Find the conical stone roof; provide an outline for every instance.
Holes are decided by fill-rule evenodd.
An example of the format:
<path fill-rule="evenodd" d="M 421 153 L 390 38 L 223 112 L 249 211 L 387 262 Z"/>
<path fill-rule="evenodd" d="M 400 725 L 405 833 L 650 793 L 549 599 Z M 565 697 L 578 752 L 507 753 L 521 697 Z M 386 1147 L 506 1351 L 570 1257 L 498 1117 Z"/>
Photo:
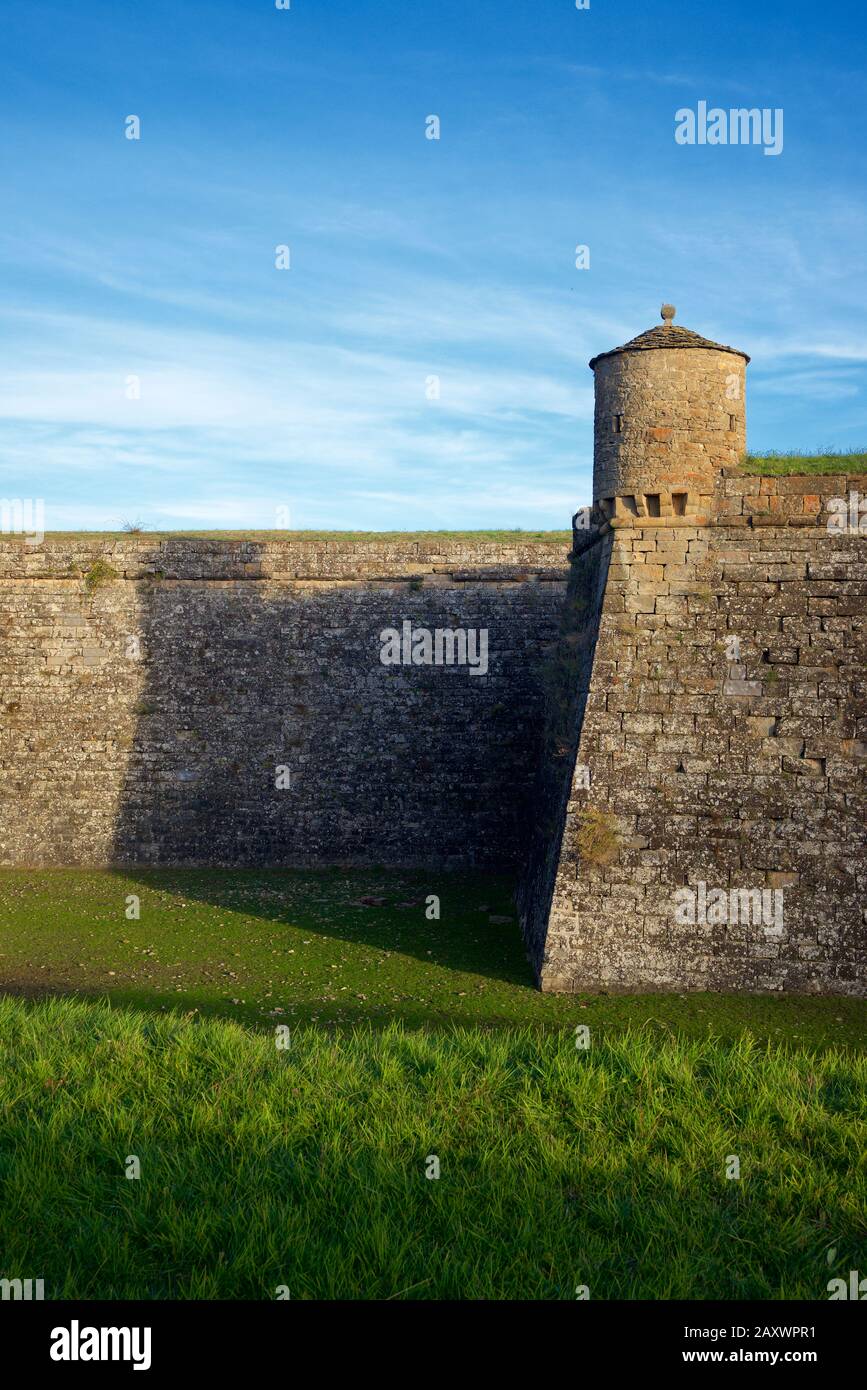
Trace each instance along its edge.
<path fill-rule="evenodd" d="M 742 357 L 746 362 L 750 362 L 750 356 L 738 349 L 712 341 L 690 330 L 673 323 L 675 308 L 667 304 L 662 306 L 663 324 L 645 331 L 623 345 L 594 356 L 589 363 L 590 368 L 594 368 L 596 363 L 603 359 L 620 353 L 658 349 L 689 348 L 700 348 L 731 353 Z"/>

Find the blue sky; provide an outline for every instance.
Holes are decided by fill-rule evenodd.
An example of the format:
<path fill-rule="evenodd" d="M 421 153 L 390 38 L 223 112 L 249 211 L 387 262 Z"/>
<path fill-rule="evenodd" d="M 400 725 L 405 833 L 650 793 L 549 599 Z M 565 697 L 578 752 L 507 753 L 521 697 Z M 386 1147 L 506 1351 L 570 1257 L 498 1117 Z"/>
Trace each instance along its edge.
<path fill-rule="evenodd" d="M 293 0 L 288 12 L 268 0 L 79 0 L 75 2 L 6 5 L 0 54 L 0 274 L 0 494 L 44 499 L 48 529 L 113 528 L 137 519 L 152 527 L 272 527 L 288 513 L 291 526 L 376 529 L 562 526 L 591 493 L 592 356 L 655 324 L 663 298 L 676 303 L 680 323 L 749 352 L 748 431 L 753 450 L 867 445 L 867 117 L 864 104 L 867 33 L 860 6 L 844 4 L 592 0 L 586 12 L 569 0 Z M 752 146 L 678 146 L 674 111 L 698 104 L 784 109 L 784 150 L 775 158 Z M 278 244 L 290 245 L 291 270 L 274 268 Z M 590 270 L 575 269 L 576 244 L 590 246 Z M 124 138 L 129 114 L 141 117 L 141 140 Z M 441 118 L 440 141 L 424 138 L 429 114 Z M 440 377 L 440 400 L 427 400 L 426 380 Z M 140 400 L 127 399 L 128 377 L 140 378 Z"/>

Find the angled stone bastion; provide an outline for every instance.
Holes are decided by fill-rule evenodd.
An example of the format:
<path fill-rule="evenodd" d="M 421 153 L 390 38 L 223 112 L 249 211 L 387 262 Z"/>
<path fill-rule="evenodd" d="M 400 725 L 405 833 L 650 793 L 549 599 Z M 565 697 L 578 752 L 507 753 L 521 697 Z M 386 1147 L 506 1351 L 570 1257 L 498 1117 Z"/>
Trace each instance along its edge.
<path fill-rule="evenodd" d="M 745 354 L 673 325 L 674 309 L 663 305 L 663 324 L 595 359 L 594 505 L 574 518 L 572 570 L 552 677 L 533 844 L 520 892 L 522 930 L 542 989 L 552 991 L 740 990 L 864 994 L 867 949 L 867 537 L 838 500 L 867 494 L 867 476 L 745 476 L 738 465 L 745 448 Z"/>

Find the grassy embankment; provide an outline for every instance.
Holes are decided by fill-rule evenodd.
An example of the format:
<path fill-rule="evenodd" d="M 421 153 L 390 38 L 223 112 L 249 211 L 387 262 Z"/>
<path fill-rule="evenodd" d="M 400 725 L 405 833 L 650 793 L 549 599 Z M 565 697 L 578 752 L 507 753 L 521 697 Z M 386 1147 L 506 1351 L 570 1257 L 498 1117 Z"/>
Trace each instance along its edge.
<path fill-rule="evenodd" d="M 571 1032 L 361 1030 L 336 1040 L 316 1026 L 290 1032 L 288 1049 L 233 1023 L 159 1017 L 65 999 L 36 1005 L 0 998 L 2 1206 L 0 1232 L 5 1277 L 43 1277 L 50 1298 L 274 1298 L 282 1285 L 296 1298 L 571 1299 L 584 1284 L 593 1298 L 824 1298 L 828 1277 L 867 1265 L 864 1170 L 858 1166 L 867 1062 L 863 1055 L 677 1039 L 656 1028 L 599 1035 L 588 1051 L 576 1049 Z M 132 1156 L 141 1164 L 138 1180 L 125 1177 Z M 726 1176 L 733 1154 L 741 1164 L 737 1181 Z"/>
<path fill-rule="evenodd" d="M 867 1265 L 864 1154 L 859 1155 L 867 1080 L 863 1002 L 690 996 L 554 999 L 534 992 L 512 920 L 509 880 L 478 875 L 397 875 L 390 872 L 169 871 L 129 874 L 13 870 L 0 875 L 0 977 L 11 996 L 0 1000 L 0 1276 L 45 1278 L 47 1297 L 273 1298 L 283 1284 L 294 1298 L 573 1298 L 580 1284 L 595 1298 L 824 1298 L 828 1277 Z M 423 901 L 431 892 L 441 897 L 441 920 L 427 920 Z M 590 1048 L 576 1048 L 575 1024 L 590 1026 Z M 124 917 L 131 894 L 140 897 L 140 920 Z M 741 1161 L 740 1179 L 725 1177 L 730 1154 Z M 124 1175 L 131 1155 L 141 1163 L 139 1180 Z M 289 1024 L 288 1048 L 275 1046 L 282 1023 Z M 440 1161 L 440 1178 L 426 1178 L 432 1155 Z"/>

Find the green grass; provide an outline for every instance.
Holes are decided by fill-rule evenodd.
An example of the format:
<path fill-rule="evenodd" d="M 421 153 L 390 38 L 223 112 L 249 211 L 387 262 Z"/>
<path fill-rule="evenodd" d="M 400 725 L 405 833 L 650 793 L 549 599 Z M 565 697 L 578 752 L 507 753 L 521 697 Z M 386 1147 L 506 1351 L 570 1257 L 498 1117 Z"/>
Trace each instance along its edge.
<path fill-rule="evenodd" d="M 81 870 L 0 870 L 0 1278 L 44 1278 L 47 1298 L 271 1298 L 285 1285 L 294 1299 L 571 1299 L 586 1284 L 592 1298 L 825 1298 L 828 1278 L 867 1266 L 863 1117 L 867 1082 L 866 1001 L 742 996 L 554 997 L 537 993 L 521 949 L 508 876 L 334 869 L 325 871 L 173 869 L 118 873 Z M 129 894 L 140 898 L 140 921 L 124 916 Z M 740 1157 L 740 1180 L 724 1176 L 729 1154 Z M 589 1027 L 590 1049 L 576 1048 L 576 1024 Z M 440 921 L 425 916 L 428 895 L 440 897 Z M 125 1177 L 132 1154 L 142 1163 L 139 1181 Z M 441 1163 L 439 1180 L 424 1176 L 431 1154 Z M 275 1046 L 281 1026 L 288 1025 L 289 1047 Z"/>
<path fill-rule="evenodd" d="M 323 1028 L 293 1028 L 288 1049 L 233 1023 L 150 1016 L 101 1004 L 59 1000 L 40 1003 L 0 998 L 0 1147 L 2 1276 L 45 1278 L 46 1298 L 272 1298 L 283 1284 L 294 1299 L 571 1299 L 583 1283 L 593 1298 L 825 1299 L 828 1278 L 867 1265 L 865 1169 L 859 1165 L 867 1059 L 850 1053 L 678 1039 L 655 1027 L 592 1036 L 589 1050 L 577 1050 L 571 1029 L 427 1032 L 361 1030 L 334 1040 Z M 740 1158 L 740 1180 L 725 1177 L 729 1154 Z M 138 1181 L 124 1175 L 130 1155 L 141 1161 Z M 430 1155 L 439 1159 L 439 1179 L 424 1176 Z"/>
<path fill-rule="evenodd" d="M 742 465 L 744 473 L 771 476 L 826 474 L 850 474 L 867 473 L 867 452 L 860 450 L 830 451 L 818 454 L 803 454 L 795 452 L 777 453 L 772 452 L 746 455 Z"/>
<path fill-rule="evenodd" d="M 865 1046 L 867 1002 L 853 999 L 690 994 L 635 997 L 541 995 L 534 987 L 518 930 L 510 876 L 369 870 L 144 870 L 126 874 L 75 869 L 44 870 L 0 869 L 0 978 L 6 990 L 36 997 L 51 993 L 98 997 L 142 1009 L 227 1017 L 264 1028 L 279 1020 L 341 1028 L 398 1021 L 410 1027 L 519 1026 L 560 1029 L 581 1021 L 619 1028 L 653 1022 L 699 1039 L 711 1032 L 735 1040 L 747 1029 L 756 1039 L 822 1046 Z M 431 893 L 440 897 L 441 920 L 427 920 L 425 901 Z M 140 921 L 125 918 L 127 896 L 140 897 Z M 361 905 L 364 897 L 383 900 L 381 905 Z"/>
<path fill-rule="evenodd" d="M 118 578 L 118 572 L 103 559 L 99 557 L 90 567 L 83 577 L 84 587 L 89 596 L 93 596 L 98 589 Z"/>
<path fill-rule="evenodd" d="M 296 531 L 278 530 L 193 530 L 159 531 L 145 529 L 141 532 L 111 531 L 46 531 L 46 541 L 91 540 L 121 540 L 143 544 L 159 540 L 208 539 L 231 541 L 284 542 L 325 542 L 329 541 L 357 543 L 456 542 L 471 540 L 500 543 L 528 543 L 571 544 L 572 530 L 537 531 L 515 528 L 510 530 L 438 531 L 326 531 L 308 530 Z"/>

